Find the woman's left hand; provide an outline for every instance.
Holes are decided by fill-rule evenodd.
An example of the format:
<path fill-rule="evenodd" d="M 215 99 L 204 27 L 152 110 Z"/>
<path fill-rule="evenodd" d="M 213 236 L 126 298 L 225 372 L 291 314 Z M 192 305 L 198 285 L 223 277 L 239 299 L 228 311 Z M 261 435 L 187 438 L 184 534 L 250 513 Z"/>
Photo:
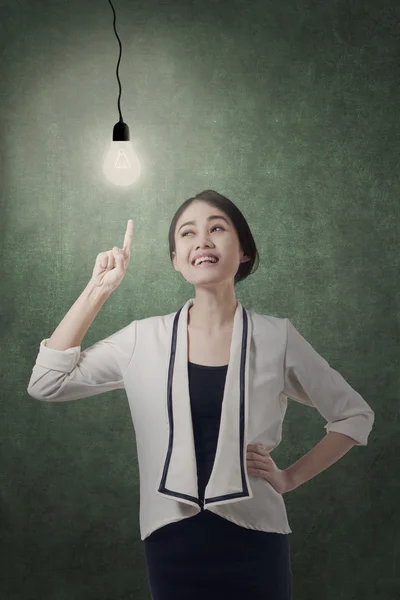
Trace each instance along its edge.
<path fill-rule="evenodd" d="M 265 450 L 260 446 L 251 444 L 247 446 L 247 471 L 250 476 L 261 477 L 271 484 L 276 491 L 281 494 L 291 491 L 294 487 L 287 472 L 279 469 L 269 454 L 270 450 Z"/>

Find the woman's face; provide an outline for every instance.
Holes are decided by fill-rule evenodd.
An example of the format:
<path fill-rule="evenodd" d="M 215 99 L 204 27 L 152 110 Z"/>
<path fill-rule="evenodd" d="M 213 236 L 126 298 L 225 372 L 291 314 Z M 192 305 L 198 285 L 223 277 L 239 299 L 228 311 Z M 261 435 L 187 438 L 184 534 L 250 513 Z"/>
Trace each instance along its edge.
<path fill-rule="evenodd" d="M 226 213 L 204 201 L 194 201 L 182 214 L 178 220 L 175 231 L 175 253 L 173 253 L 173 260 L 174 268 L 182 274 L 188 282 L 194 285 L 211 285 L 222 282 L 233 281 L 241 262 L 246 262 L 250 258 L 245 258 L 241 250 L 238 236 L 235 228 L 231 220 Z M 197 254 L 209 251 L 218 257 L 218 262 L 212 265 L 201 266 L 195 266 L 192 262 Z"/>

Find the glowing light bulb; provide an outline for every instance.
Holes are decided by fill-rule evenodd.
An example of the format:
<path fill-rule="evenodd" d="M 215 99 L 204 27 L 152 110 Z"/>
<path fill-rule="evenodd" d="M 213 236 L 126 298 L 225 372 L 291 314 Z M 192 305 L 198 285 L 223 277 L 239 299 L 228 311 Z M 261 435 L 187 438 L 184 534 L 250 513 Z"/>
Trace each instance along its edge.
<path fill-rule="evenodd" d="M 131 141 L 113 141 L 105 158 L 103 166 L 103 171 L 106 178 L 111 182 L 117 185 L 123 186 L 127 186 L 131 185 L 139 179 L 141 172 L 141 164 L 136 154 L 133 149 Z"/>
<path fill-rule="evenodd" d="M 123 186 L 127 186 L 131 185 L 139 179 L 141 172 L 141 165 L 137 156 L 132 147 L 132 143 L 129 140 L 129 129 L 127 125 L 121 121 L 114 126 L 113 135 L 113 140 L 104 160 L 103 167 L 103 172 L 106 178 L 115 185 Z"/>

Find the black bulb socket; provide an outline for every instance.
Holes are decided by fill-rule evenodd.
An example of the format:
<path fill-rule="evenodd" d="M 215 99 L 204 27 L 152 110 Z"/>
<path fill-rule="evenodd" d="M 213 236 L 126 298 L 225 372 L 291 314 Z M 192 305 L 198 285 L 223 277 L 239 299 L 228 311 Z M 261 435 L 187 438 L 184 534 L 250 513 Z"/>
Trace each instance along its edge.
<path fill-rule="evenodd" d="M 120 141 L 124 142 L 126 141 L 130 141 L 130 135 L 129 128 L 127 124 L 121 121 L 117 123 L 116 123 L 113 128 L 113 141 Z"/>

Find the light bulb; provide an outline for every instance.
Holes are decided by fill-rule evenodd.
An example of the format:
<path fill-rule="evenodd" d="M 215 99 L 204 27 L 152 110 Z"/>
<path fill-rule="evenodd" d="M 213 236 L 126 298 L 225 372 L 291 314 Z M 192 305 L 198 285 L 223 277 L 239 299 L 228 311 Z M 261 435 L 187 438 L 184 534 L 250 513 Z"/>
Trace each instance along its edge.
<path fill-rule="evenodd" d="M 133 149 L 131 141 L 112 141 L 109 150 L 106 155 L 103 166 L 103 171 L 106 178 L 115 185 L 123 186 L 127 186 L 131 185 L 139 179 L 141 172 L 141 164 L 136 154 Z"/>

